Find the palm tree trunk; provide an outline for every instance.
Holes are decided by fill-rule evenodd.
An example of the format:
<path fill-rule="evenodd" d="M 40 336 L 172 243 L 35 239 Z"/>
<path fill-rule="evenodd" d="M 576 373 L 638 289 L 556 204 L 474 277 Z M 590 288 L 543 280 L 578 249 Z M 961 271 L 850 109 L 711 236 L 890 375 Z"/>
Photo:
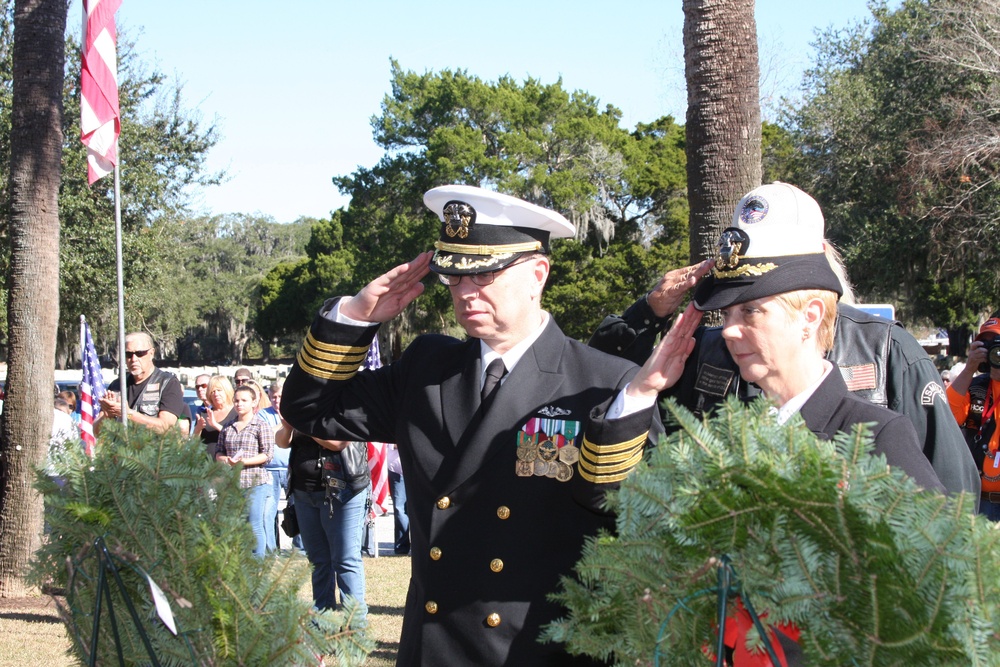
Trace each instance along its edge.
<path fill-rule="evenodd" d="M 713 255 L 721 231 L 730 224 L 733 211 L 742 195 L 760 184 L 762 176 L 761 159 L 761 119 L 759 101 L 759 66 L 753 0 L 683 0 L 685 63 L 688 98 L 686 124 L 688 196 L 690 208 L 689 226 L 691 262 L 695 262 Z"/>
<path fill-rule="evenodd" d="M 8 306 L 9 349 L 6 394 L 0 425 L 0 597 L 19 597 L 31 592 L 25 578 L 28 563 L 39 543 L 42 525 L 42 500 L 32 487 L 35 467 L 44 462 L 53 418 L 54 362 L 59 310 L 59 237 L 58 196 L 61 172 L 62 140 L 62 101 L 67 3 L 63 0 L 16 0 L 14 18 L 13 78 L 10 187 L 11 199 L 10 241 L 11 245 Z"/>

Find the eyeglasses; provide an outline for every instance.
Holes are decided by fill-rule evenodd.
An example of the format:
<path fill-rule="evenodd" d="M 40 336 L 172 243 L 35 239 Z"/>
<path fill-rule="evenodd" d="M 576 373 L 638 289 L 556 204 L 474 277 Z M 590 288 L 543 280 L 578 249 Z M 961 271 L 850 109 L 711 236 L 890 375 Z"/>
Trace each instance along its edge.
<path fill-rule="evenodd" d="M 134 357 L 142 358 L 151 352 L 151 349 L 144 350 L 138 350 L 130 351 L 126 350 L 125 353 L 126 359 Z"/>
<path fill-rule="evenodd" d="M 459 285 L 463 277 L 468 277 L 475 286 L 488 286 L 494 282 L 497 274 L 520 264 L 525 263 L 531 259 L 516 262 L 495 271 L 486 272 L 474 274 L 454 275 L 438 274 L 438 278 L 441 283 L 446 286 L 455 286 Z"/>
<path fill-rule="evenodd" d="M 195 385 L 196 389 L 207 388 L 208 386 L 207 382 L 202 384 L 197 384 Z"/>
<path fill-rule="evenodd" d="M 251 379 L 247 377 L 236 377 L 235 381 L 237 385 L 242 385 L 251 382 Z"/>

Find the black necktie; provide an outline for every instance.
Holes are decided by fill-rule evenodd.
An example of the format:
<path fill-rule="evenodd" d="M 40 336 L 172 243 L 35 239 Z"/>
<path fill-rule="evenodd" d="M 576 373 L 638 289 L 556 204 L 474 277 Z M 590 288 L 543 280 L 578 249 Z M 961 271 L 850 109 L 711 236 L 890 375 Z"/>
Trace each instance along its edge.
<path fill-rule="evenodd" d="M 507 373 L 502 358 L 498 357 L 489 363 L 486 370 L 485 382 L 482 388 L 481 397 L 484 403 L 494 394 L 500 383 L 501 378 Z"/>

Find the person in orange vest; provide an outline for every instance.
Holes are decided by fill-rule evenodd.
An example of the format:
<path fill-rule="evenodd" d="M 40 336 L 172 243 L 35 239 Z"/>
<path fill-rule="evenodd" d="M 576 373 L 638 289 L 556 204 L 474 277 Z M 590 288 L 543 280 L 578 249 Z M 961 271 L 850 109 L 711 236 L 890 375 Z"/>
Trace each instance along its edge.
<path fill-rule="evenodd" d="M 981 327 L 975 340 L 971 343 L 965 367 L 952 377 L 946 392 L 951 410 L 961 428 L 981 474 L 981 499 L 979 512 L 993 521 L 1000 521 L 1000 432 L 996 427 L 996 409 L 1000 399 L 1000 312 L 992 315 Z"/>

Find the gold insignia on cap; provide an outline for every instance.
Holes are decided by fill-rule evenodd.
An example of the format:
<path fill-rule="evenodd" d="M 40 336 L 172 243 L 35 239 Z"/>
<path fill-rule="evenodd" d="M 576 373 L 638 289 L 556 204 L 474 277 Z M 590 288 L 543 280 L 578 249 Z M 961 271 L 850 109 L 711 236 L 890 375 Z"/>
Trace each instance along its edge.
<path fill-rule="evenodd" d="M 768 263 L 764 264 L 746 265 L 737 268 L 731 271 L 721 271 L 718 269 L 713 269 L 713 275 L 717 278 L 724 279 L 751 276 L 759 276 L 769 272 L 777 268 L 777 265 L 773 263 Z"/>
<path fill-rule="evenodd" d="M 749 240 L 745 232 L 735 229 L 727 229 L 721 234 L 718 244 L 718 252 L 715 259 L 715 265 L 716 269 L 733 269 L 738 265 L 741 258 L 741 254 L 746 252 Z"/>
<path fill-rule="evenodd" d="M 493 266 L 497 264 L 501 261 L 510 257 L 510 253 L 503 255 L 495 255 L 491 257 L 478 260 L 470 260 L 463 256 L 460 261 L 455 264 L 455 267 L 460 270 L 474 270 Z"/>
<path fill-rule="evenodd" d="M 475 217 L 475 211 L 472 206 L 462 202 L 455 201 L 446 205 L 443 210 L 445 221 L 445 232 L 451 238 L 457 237 L 465 239 L 469 234 L 469 228 Z"/>

